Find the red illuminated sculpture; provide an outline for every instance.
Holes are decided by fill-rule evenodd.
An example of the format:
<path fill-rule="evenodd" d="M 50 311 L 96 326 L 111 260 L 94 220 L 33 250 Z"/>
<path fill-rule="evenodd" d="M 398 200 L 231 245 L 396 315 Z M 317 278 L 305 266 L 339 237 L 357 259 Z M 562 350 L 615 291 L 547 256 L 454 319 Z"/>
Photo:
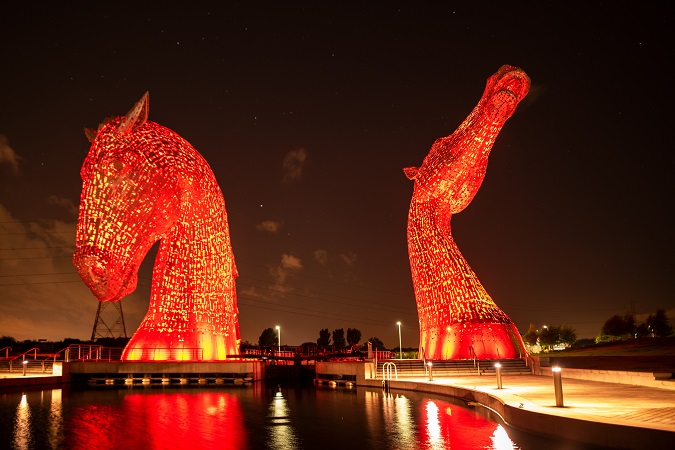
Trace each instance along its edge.
<path fill-rule="evenodd" d="M 151 294 L 148 312 L 123 352 L 122 360 L 225 360 L 228 355 L 238 354 L 240 341 L 235 284 L 237 274 L 230 239 L 223 195 L 207 162 L 190 144 L 170 129 L 148 120 L 149 98 L 147 92 L 127 115 L 106 121 L 95 130 L 86 130 L 92 144 L 81 170 L 83 183 L 73 261 L 82 279 L 100 301 L 118 301 L 136 289 L 139 266 L 155 241 L 161 240 L 153 270 Z"/>
<path fill-rule="evenodd" d="M 427 359 L 493 359 L 518 357 L 525 354 L 523 343 L 515 324 L 492 300 L 460 252 L 451 234 L 450 220 L 452 215 L 461 212 L 474 198 L 485 176 L 489 153 L 503 125 L 529 91 L 530 81 L 525 72 L 518 68 L 505 65 L 489 78 L 483 96 L 470 114 L 453 134 L 437 140 L 419 168 L 408 168 L 404 170 L 407 177 L 414 181 L 414 190 L 408 218 L 408 249 L 420 325 L 420 345 Z"/>

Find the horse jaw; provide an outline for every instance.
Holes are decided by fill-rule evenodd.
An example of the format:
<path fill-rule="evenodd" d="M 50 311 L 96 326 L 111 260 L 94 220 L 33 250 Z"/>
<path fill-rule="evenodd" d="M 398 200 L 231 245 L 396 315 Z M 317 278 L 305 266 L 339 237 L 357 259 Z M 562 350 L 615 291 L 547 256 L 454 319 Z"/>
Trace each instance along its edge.
<path fill-rule="evenodd" d="M 136 289 L 138 280 L 138 266 L 136 264 L 124 271 L 120 266 L 109 261 L 107 258 L 81 252 L 77 252 L 73 259 L 75 265 L 81 278 L 94 295 L 100 301 L 106 301 L 117 302 Z"/>

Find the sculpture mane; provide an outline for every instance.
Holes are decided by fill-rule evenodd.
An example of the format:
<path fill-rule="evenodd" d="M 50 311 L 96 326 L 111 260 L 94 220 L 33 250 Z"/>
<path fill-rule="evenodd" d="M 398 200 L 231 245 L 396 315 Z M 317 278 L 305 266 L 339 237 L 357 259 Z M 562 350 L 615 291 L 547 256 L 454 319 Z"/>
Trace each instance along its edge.
<path fill-rule="evenodd" d="M 224 199 L 214 175 L 207 162 L 190 144 L 170 129 L 148 120 L 149 97 L 147 92 L 127 115 L 109 120 L 86 133 L 92 144 L 81 170 L 83 183 L 73 261 L 81 278 L 100 301 L 118 301 L 136 289 L 139 266 L 154 243 L 161 240 L 153 270 L 150 304 L 146 316 L 123 352 L 122 360 L 225 360 L 227 355 L 238 354 L 240 341 L 235 283 L 237 272 L 231 245 Z"/>
<path fill-rule="evenodd" d="M 518 68 L 505 65 L 489 78 L 483 96 L 470 114 L 454 133 L 436 141 L 420 167 L 404 169 L 406 176 L 415 181 L 408 221 L 408 250 L 420 324 L 420 345 L 428 359 L 462 359 L 466 358 L 491 359 L 519 357 L 525 353 L 522 341 L 515 325 L 490 297 L 460 252 L 451 234 L 450 215 L 460 213 L 474 198 L 485 176 L 489 154 L 495 140 L 505 122 L 514 112 L 518 104 L 528 93 L 530 82 L 525 72 Z"/>

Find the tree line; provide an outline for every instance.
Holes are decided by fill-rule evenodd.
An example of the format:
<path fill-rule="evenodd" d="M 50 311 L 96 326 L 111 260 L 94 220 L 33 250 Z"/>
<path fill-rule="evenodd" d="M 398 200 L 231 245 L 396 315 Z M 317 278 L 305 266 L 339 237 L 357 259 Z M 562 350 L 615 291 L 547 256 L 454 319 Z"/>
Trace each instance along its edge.
<path fill-rule="evenodd" d="M 316 344 L 320 349 L 325 350 L 331 349 L 338 351 L 348 348 L 358 348 L 362 338 L 362 334 L 360 330 L 355 328 L 347 328 L 346 333 L 344 328 L 334 329 L 331 334 L 328 328 L 319 330 L 319 336 L 316 340 Z M 262 332 L 258 340 L 258 346 L 263 347 L 273 347 L 278 345 L 278 335 L 276 330 L 272 328 L 265 328 Z M 373 349 L 382 350 L 386 350 L 383 343 L 378 337 L 371 337 L 365 342 L 371 342 Z M 249 342 L 245 344 L 251 345 Z"/>
<path fill-rule="evenodd" d="M 522 335 L 523 342 L 531 346 L 539 345 L 547 351 L 557 346 L 572 347 L 583 347 L 589 344 L 644 337 L 668 337 L 673 335 L 673 329 L 664 310 L 659 308 L 654 314 L 650 314 L 643 322 L 639 322 L 631 311 L 622 315 L 616 314 L 606 320 L 595 339 L 585 339 L 577 340 L 576 331 L 567 325 L 545 325 L 539 330 L 531 323 L 526 333 Z"/>
<path fill-rule="evenodd" d="M 673 335 L 673 328 L 669 323 L 664 309 L 658 309 L 655 314 L 650 314 L 644 322 L 638 322 L 633 313 L 628 312 L 623 315 L 614 315 L 605 322 L 596 339 L 596 342 L 605 342 L 630 338 L 647 337 L 667 337 Z"/>

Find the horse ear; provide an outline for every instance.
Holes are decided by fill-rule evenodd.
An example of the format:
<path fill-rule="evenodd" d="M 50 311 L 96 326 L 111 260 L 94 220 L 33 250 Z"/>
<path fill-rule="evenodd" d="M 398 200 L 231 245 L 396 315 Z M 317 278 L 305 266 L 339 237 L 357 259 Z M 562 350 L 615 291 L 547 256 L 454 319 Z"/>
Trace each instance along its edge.
<path fill-rule="evenodd" d="M 419 168 L 415 167 L 407 167 L 409 168 L 404 168 L 404 173 L 409 180 L 414 180 L 417 176 Z"/>
<path fill-rule="evenodd" d="M 85 127 L 84 129 L 85 135 L 90 143 L 93 143 L 97 135 L 97 130 L 95 130 L 91 128 L 87 128 Z"/>
<path fill-rule="evenodd" d="M 129 112 L 125 115 L 117 129 L 116 134 L 124 134 L 132 130 L 145 124 L 148 118 L 149 110 L 149 92 L 146 91 L 145 93 Z"/>

